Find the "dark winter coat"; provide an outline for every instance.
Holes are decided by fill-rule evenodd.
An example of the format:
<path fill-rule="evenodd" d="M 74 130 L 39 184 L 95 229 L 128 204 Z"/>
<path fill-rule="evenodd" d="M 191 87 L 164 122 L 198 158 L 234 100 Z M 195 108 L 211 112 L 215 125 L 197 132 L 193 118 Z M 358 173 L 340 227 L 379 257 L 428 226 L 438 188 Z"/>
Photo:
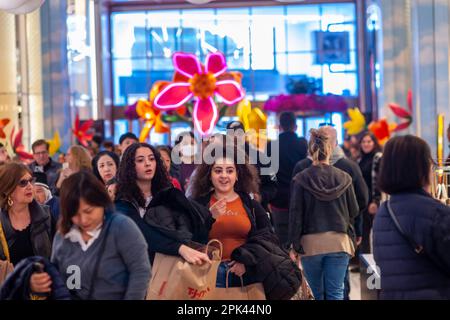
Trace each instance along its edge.
<path fill-rule="evenodd" d="M 307 148 L 308 148 L 306 139 L 298 137 L 295 132 L 284 132 L 279 135 L 279 169 L 277 173 L 277 177 L 278 187 L 276 195 L 271 202 L 272 205 L 278 208 L 285 209 L 289 209 L 290 197 L 290 186 L 293 175 L 294 177 L 293 170 L 298 162 L 306 158 L 307 154 Z"/>
<path fill-rule="evenodd" d="M 289 242 L 298 253 L 303 251 L 300 244 L 300 240 L 303 235 L 320 233 L 333 231 L 340 233 L 347 233 L 354 241 L 354 220 L 359 214 L 359 209 L 353 187 L 351 177 L 345 172 L 330 165 L 319 165 L 312 166 L 298 174 L 294 177 L 293 181 L 291 197 L 289 228 Z"/>
<path fill-rule="evenodd" d="M 122 198 L 115 201 L 116 211 L 125 214 L 135 221 L 147 241 L 149 256 L 152 262 L 156 251 L 158 252 L 170 255 L 178 255 L 179 247 L 183 244 L 187 244 L 191 241 L 202 243 L 207 243 L 208 236 L 208 232 L 214 220 L 210 215 L 208 210 L 196 203 L 187 199 L 181 191 L 175 188 L 169 188 L 161 191 L 153 197 L 142 219 L 139 213 L 139 206 L 135 200 Z"/>
<path fill-rule="evenodd" d="M 33 263 L 38 262 L 42 263 L 44 266 L 44 272 L 48 273 L 52 280 L 51 292 L 47 299 L 52 300 L 70 300 L 71 298 L 70 294 L 57 268 L 46 259 L 38 256 L 34 256 L 23 260 L 15 266 L 15 270 L 11 273 L 3 284 L 0 291 L 0 300 L 31 300 L 30 280 L 32 273 L 34 272 Z"/>
<path fill-rule="evenodd" d="M 345 157 L 345 155 L 340 147 L 336 147 L 335 151 L 331 160 L 330 161 L 333 166 L 347 173 L 351 176 L 354 190 L 360 212 L 366 209 L 369 199 L 369 193 L 368 188 L 363 177 L 361 170 L 357 163 Z M 308 168 L 312 165 L 313 161 L 307 158 L 299 162 L 298 162 L 294 169 L 293 176 L 294 177 L 300 172 Z M 359 214 L 355 219 L 355 230 L 356 236 L 362 236 L 362 214 Z"/>
<path fill-rule="evenodd" d="M 30 228 L 32 248 L 34 255 L 44 257 L 49 259 L 51 255 L 53 238 L 55 231 L 54 221 L 51 216 L 48 206 L 38 204 L 34 199 L 30 204 L 29 207 L 31 218 L 31 224 Z M 12 226 L 7 212 L 2 211 L 0 214 L 0 218 L 8 245 L 10 249 L 16 241 L 16 233 Z M 6 260 L 4 250 L 0 244 L 0 260 Z"/>
<path fill-rule="evenodd" d="M 43 170 L 46 175 L 47 181 L 47 183 L 53 195 L 57 193 L 56 186 L 57 180 L 59 176 L 59 173 L 63 166 L 59 163 L 54 161 L 50 158 L 50 160 L 48 164 L 44 166 Z M 34 162 L 29 165 L 30 171 L 35 172 L 37 166 L 38 166 L 36 162 Z"/>
<path fill-rule="evenodd" d="M 373 229 L 374 249 L 374 257 L 381 274 L 381 299 L 450 299 L 450 208 L 436 200 L 423 190 L 418 190 L 412 192 L 393 194 L 390 199 L 392 209 L 402 228 L 416 243 L 423 246 L 425 254 L 417 254 L 407 240 L 401 236 L 388 212 L 385 202 L 376 213 Z"/>
<path fill-rule="evenodd" d="M 250 278 L 262 283 L 264 287 L 267 299 L 272 300 L 283 300 L 290 299 L 297 291 L 301 283 L 301 272 L 295 264 L 290 258 L 288 252 L 281 248 L 277 237 L 273 232 L 267 213 L 261 205 L 244 193 L 239 193 L 241 200 L 251 222 L 251 228 L 246 243 L 235 249 L 231 255 L 232 259 L 245 265 L 246 271 L 250 274 Z M 208 208 L 212 194 L 211 194 L 195 200 Z"/>

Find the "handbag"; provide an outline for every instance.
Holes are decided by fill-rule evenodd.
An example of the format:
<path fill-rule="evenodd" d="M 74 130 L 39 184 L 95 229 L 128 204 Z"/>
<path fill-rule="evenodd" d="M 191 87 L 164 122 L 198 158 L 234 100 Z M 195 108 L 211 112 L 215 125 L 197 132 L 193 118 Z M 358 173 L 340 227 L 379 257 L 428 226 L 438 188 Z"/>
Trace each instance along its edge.
<path fill-rule="evenodd" d="M 212 263 L 204 263 L 201 265 L 196 265 L 189 263 L 179 256 L 173 256 L 160 253 L 156 253 L 152 268 L 152 277 L 150 281 L 146 299 L 149 300 L 203 300 L 208 298 L 215 288 L 217 277 L 217 271 L 222 258 L 222 253 L 223 249 L 222 244 L 219 240 L 214 239 L 209 241 L 206 246 L 199 244 L 190 244 L 190 247 L 199 251 L 207 253 L 210 257 Z M 218 244 L 218 248 L 211 245 L 214 243 Z"/>
<path fill-rule="evenodd" d="M 13 264 L 10 261 L 10 256 L 8 247 L 6 237 L 4 233 L 2 225 L 0 220 L 0 246 L 1 246 L 6 257 L 6 260 L 0 260 L 0 287 L 6 279 L 9 274 L 14 270 Z"/>
<path fill-rule="evenodd" d="M 315 300 L 315 298 L 311 288 L 310 287 L 305 276 L 303 269 L 299 266 L 299 268 L 301 272 L 302 279 L 301 284 L 299 288 L 292 298 L 289 300 Z"/>
<path fill-rule="evenodd" d="M 226 288 L 215 288 L 212 294 L 208 300 L 266 300 L 266 297 L 263 285 L 262 283 L 256 283 L 245 286 L 244 285 L 242 276 L 240 277 L 241 285 L 240 287 L 229 287 L 229 276 L 230 270 L 228 270 L 226 274 Z"/>

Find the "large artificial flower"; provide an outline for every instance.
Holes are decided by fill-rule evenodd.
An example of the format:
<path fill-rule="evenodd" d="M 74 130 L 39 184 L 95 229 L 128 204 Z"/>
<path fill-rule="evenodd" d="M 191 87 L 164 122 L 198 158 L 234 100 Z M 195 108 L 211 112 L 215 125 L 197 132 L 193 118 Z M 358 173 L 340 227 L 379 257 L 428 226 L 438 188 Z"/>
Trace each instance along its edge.
<path fill-rule="evenodd" d="M 377 121 L 373 121 L 369 124 L 368 128 L 376 137 L 377 138 L 380 145 L 384 145 L 390 137 L 391 132 L 395 131 L 397 125 L 394 123 L 388 124 L 387 120 L 386 119 L 382 119 Z"/>
<path fill-rule="evenodd" d="M 84 122 L 82 126 L 80 123 L 79 115 L 77 114 L 72 132 L 79 142 L 79 143 L 85 147 L 88 147 L 88 141 L 91 141 L 93 137 L 93 134 L 87 133 L 91 128 L 94 122 L 92 119 L 90 119 Z"/>
<path fill-rule="evenodd" d="M 360 108 L 351 108 L 347 110 L 350 120 L 344 123 L 343 126 L 347 131 L 348 136 L 349 135 L 356 135 L 365 130 L 366 126 L 366 121 L 364 116 L 359 109 Z"/>
<path fill-rule="evenodd" d="M 5 139 L 6 137 L 6 135 L 4 131 L 4 128 L 9 124 L 10 120 L 11 119 L 4 118 L 6 119 L 1 119 L 0 122 L 0 138 Z"/>
<path fill-rule="evenodd" d="M 23 129 L 19 130 L 15 136 L 14 132 L 15 134 L 15 128 L 13 127 L 10 138 L 10 142 L 12 147 L 13 152 L 18 156 L 21 161 L 29 160 L 33 159 L 33 155 L 25 151 L 25 148 L 22 142 Z"/>
<path fill-rule="evenodd" d="M 47 141 L 49 145 L 49 153 L 50 157 L 52 157 L 57 153 L 58 153 L 61 147 L 61 141 L 60 136 L 58 131 L 56 131 L 52 139 Z"/>
<path fill-rule="evenodd" d="M 267 135 L 267 115 L 258 108 L 252 108 L 249 100 L 245 99 L 238 104 L 236 113 L 243 125 L 249 142 L 261 151 L 264 150 L 268 140 Z"/>
<path fill-rule="evenodd" d="M 399 105 L 394 103 L 390 103 L 389 106 L 393 113 L 398 117 L 406 120 L 405 122 L 398 124 L 394 130 L 396 132 L 408 128 L 411 124 L 413 120 L 412 117 L 413 108 L 412 103 L 412 91 L 408 89 L 407 101 L 408 109 L 404 108 Z"/>
<path fill-rule="evenodd" d="M 203 66 L 195 55 L 184 53 L 175 53 L 173 56 L 174 67 L 177 73 L 187 78 L 187 81 L 176 81 L 166 86 L 156 97 L 154 101 L 154 105 L 161 110 L 167 110 L 176 109 L 182 106 L 194 97 L 196 98 L 192 115 L 194 124 L 201 135 L 207 135 L 211 133 L 218 119 L 218 110 L 213 98 L 216 95 L 222 98 L 223 102 L 228 105 L 232 105 L 241 100 L 244 96 L 243 90 L 237 81 L 233 80 L 222 80 L 218 79 L 227 69 L 226 60 L 222 53 L 216 52 L 207 54 L 205 66 Z"/>

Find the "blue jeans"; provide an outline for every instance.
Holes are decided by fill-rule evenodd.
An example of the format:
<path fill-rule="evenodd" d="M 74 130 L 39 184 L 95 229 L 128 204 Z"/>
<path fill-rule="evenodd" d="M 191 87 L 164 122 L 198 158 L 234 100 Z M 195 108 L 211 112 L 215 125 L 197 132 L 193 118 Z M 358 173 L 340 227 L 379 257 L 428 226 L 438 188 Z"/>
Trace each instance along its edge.
<path fill-rule="evenodd" d="M 217 274 L 216 287 L 219 288 L 226 288 L 226 276 L 227 272 L 231 267 L 227 264 L 231 261 L 224 261 L 220 263 Z M 241 287 L 241 282 L 240 277 L 236 276 L 234 273 L 230 272 L 228 278 L 228 287 Z M 248 270 L 247 270 L 242 277 L 243 279 L 243 285 L 246 286 L 255 282 L 249 274 Z"/>
<path fill-rule="evenodd" d="M 304 269 L 305 274 L 316 300 L 343 300 L 344 296 L 344 279 L 349 265 L 350 255 L 343 252 L 333 253 L 304 257 L 300 258 Z"/>

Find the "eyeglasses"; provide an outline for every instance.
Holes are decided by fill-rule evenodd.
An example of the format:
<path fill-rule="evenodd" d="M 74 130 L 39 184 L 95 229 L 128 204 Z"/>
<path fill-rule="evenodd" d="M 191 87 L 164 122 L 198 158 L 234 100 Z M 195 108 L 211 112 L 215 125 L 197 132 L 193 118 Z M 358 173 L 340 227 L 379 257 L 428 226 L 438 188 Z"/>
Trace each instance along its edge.
<path fill-rule="evenodd" d="M 48 153 L 48 151 L 43 151 L 41 152 L 35 152 L 34 155 L 41 156 L 49 154 Z"/>
<path fill-rule="evenodd" d="M 35 181 L 36 183 L 36 179 L 34 176 L 33 178 L 27 179 L 23 179 L 19 181 L 18 186 L 22 187 L 20 188 L 25 188 L 29 183 L 33 185 L 34 185 Z"/>

